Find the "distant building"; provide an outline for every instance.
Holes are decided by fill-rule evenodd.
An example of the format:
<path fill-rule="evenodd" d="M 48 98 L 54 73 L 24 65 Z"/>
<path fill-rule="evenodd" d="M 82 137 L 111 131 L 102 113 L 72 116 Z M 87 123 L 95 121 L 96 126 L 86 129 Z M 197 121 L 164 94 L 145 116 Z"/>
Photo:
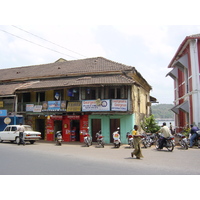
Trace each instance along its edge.
<path fill-rule="evenodd" d="M 101 130 L 106 143 L 112 142 L 112 132 L 120 126 L 121 139 L 124 144 L 126 141 L 126 132 L 131 130 L 135 124 L 140 124 L 141 120 L 151 114 L 150 109 L 151 105 L 156 99 L 150 96 L 151 87 L 138 71 L 133 67 L 122 64 L 101 57 L 91 58 L 69 61 L 61 59 L 53 63 L 23 67 L 18 67 L 10 69 L 0 69 L 0 104 L 2 110 L 7 110 L 8 116 L 18 115 L 23 116 L 25 124 L 29 124 L 36 130 L 42 132 L 42 138 L 49 141 L 53 141 L 55 137 L 55 131 L 62 130 L 64 141 L 78 141 L 83 142 L 83 133 L 88 131 L 92 135 L 93 141 L 96 141 L 95 134 L 97 131 Z M 3 122 L 5 116 L 0 119 Z"/>
<path fill-rule="evenodd" d="M 174 80 L 174 106 L 172 110 L 175 114 L 175 125 L 181 128 L 187 126 L 185 125 L 194 124 L 200 127 L 200 34 L 195 35 L 187 36 L 180 45 L 176 53 L 170 63 L 168 67 L 173 69 L 167 74 Z"/>

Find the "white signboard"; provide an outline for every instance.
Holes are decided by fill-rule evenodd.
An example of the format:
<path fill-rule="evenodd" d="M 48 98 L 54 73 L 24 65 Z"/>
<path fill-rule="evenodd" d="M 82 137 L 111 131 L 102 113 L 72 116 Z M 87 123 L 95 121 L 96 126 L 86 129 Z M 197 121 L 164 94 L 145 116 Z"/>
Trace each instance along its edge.
<path fill-rule="evenodd" d="M 35 105 L 33 111 L 34 112 L 41 112 L 42 110 L 42 105 Z"/>
<path fill-rule="evenodd" d="M 110 111 L 110 100 L 101 100 L 101 102 L 100 103 L 95 100 L 84 100 L 86 101 L 82 101 L 82 110 L 83 112 L 92 111 Z M 97 104 L 98 102 L 98 106 Z"/>
<path fill-rule="evenodd" d="M 112 105 L 111 110 L 114 111 L 127 111 L 127 100 L 119 99 L 114 99 L 116 100 L 112 100 Z"/>
<path fill-rule="evenodd" d="M 33 111 L 34 107 L 34 104 L 26 104 L 26 111 L 28 112 L 29 111 Z"/>

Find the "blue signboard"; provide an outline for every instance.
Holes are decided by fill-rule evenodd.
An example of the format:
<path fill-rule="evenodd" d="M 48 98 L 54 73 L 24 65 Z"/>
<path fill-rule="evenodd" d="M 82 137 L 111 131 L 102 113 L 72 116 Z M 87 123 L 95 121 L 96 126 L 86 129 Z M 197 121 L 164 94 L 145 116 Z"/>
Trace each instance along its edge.
<path fill-rule="evenodd" d="M 51 110 L 55 111 L 56 110 L 60 110 L 61 102 L 59 101 L 48 101 L 48 110 L 50 110 L 51 112 Z"/>
<path fill-rule="evenodd" d="M 7 110 L 0 110 L 0 116 L 7 116 Z"/>

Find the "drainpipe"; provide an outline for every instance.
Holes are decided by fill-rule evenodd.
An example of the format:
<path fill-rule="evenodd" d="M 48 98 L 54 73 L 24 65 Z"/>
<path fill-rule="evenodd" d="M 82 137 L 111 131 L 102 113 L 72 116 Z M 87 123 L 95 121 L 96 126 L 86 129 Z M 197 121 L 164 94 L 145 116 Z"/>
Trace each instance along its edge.
<path fill-rule="evenodd" d="M 18 96 L 16 94 L 14 98 L 15 99 L 15 103 L 14 114 L 14 125 L 16 125 L 16 118 L 17 110 Z"/>

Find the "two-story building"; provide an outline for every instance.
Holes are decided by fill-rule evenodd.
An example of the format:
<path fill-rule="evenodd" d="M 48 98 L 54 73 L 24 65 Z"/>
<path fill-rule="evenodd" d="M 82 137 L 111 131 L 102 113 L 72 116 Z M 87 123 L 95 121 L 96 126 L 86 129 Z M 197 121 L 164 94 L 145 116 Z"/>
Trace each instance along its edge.
<path fill-rule="evenodd" d="M 122 143 L 126 143 L 126 132 L 130 131 L 135 124 L 139 124 L 143 118 L 150 115 L 151 100 L 157 100 L 149 96 L 151 87 L 138 71 L 133 67 L 122 64 L 100 57 L 83 59 L 66 61 L 68 60 L 60 59 L 53 63 L 23 67 L 19 67 L 0 70 L 0 102 L 1 110 L 7 110 L 8 117 L 16 119 L 10 123 L 16 123 L 20 121 L 20 116 L 24 119 L 23 123 L 31 125 L 36 130 L 42 132 L 42 138 L 48 141 L 53 141 L 57 130 L 62 130 L 62 133 L 64 141 L 78 141 L 83 142 L 83 133 L 88 131 L 92 135 L 93 141 L 96 141 L 95 134 L 97 131 L 101 130 L 106 143 L 113 142 L 112 133 L 120 126 L 120 130 Z M 2 116 L 0 125 L 2 125 L 5 117 Z"/>
<path fill-rule="evenodd" d="M 173 69 L 167 74 L 174 80 L 174 106 L 172 110 L 175 114 L 175 123 L 176 127 L 180 127 L 179 131 L 185 126 L 190 124 L 194 124 L 200 127 L 200 34 L 195 35 L 187 36 L 180 45 L 176 53 L 172 59 L 168 67 Z"/>

